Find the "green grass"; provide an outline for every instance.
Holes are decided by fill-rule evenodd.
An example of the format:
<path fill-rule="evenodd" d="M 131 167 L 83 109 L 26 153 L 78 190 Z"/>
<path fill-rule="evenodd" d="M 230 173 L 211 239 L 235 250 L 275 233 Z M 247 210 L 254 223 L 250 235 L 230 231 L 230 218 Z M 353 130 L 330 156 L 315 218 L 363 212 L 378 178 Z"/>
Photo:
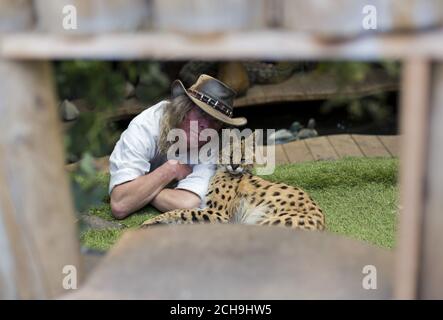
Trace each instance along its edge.
<path fill-rule="evenodd" d="M 150 218 L 151 218 L 160 213 L 158 210 L 149 205 L 139 210 L 125 219 L 123 220 L 118 220 L 114 219 L 111 213 L 111 210 L 108 198 L 102 205 L 93 207 L 87 212 L 109 221 L 117 221 L 125 227 L 124 229 L 113 229 L 99 230 L 89 229 L 82 231 L 80 237 L 82 245 L 89 248 L 99 250 L 106 250 L 110 248 L 122 234 L 126 229 L 139 227 L 141 223 Z M 104 179 L 105 183 L 107 184 L 109 180 Z"/>
<path fill-rule="evenodd" d="M 281 182 L 300 187 L 307 191 L 322 208 L 326 216 L 326 227 L 327 231 L 340 234 L 365 241 L 383 247 L 392 248 L 395 244 L 396 217 L 398 190 L 397 183 L 398 159 L 386 158 L 348 158 L 336 161 L 327 161 L 311 162 L 278 166 L 273 175 L 262 177 L 268 180 Z M 82 244 L 87 247 L 106 251 L 121 235 L 126 230 L 109 229 L 107 230 L 89 230 L 82 232 L 81 237 Z M 158 213 L 154 208 L 148 206 L 120 222 L 128 228 L 138 227 L 142 222 Z M 107 220 L 114 220 L 110 213 L 110 207 L 107 202 L 101 205 L 90 209 L 89 213 L 99 216 Z M 109 178 L 105 177 L 100 180 L 107 184 Z"/>
<path fill-rule="evenodd" d="M 396 220 L 398 189 L 397 182 L 398 160 L 389 158 L 348 158 L 337 161 L 325 161 L 286 165 L 278 167 L 274 174 L 266 179 L 273 181 L 282 181 L 288 184 L 299 186 L 309 193 L 313 198 L 324 210 L 326 218 L 326 227 L 328 231 L 338 233 L 383 247 L 392 248 L 395 243 Z"/>

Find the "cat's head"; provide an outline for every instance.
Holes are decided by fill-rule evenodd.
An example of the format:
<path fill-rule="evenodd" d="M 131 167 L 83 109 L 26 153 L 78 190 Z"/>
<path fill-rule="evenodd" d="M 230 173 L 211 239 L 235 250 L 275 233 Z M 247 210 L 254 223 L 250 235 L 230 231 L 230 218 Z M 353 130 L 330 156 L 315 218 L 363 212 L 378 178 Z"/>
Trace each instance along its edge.
<path fill-rule="evenodd" d="M 241 137 L 224 145 L 219 154 L 219 162 L 218 169 L 224 171 L 228 172 L 233 175 L 236 176 L 242 175 L 246 173 L 251 173 L 254 167 L 255 153 L 255 134 L 251 134 L 247 137 Z"/>

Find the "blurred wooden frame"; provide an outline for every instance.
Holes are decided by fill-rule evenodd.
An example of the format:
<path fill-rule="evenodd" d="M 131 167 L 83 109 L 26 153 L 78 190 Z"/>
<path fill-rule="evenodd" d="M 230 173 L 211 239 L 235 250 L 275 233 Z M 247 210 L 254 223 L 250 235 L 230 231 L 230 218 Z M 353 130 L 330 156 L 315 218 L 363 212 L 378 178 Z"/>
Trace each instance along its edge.
<path fill-rule="evenodd" d="M 8 34 L 0 37 L 0 123 L 2 130 L 0 137 L 0 210 L 5 218 L 4 225 L 11 229 L 18 228 L 19 220 L 28 228 L 34 224 L 36 229 L 28 234 L 45 237 L 45 225 L 26 214 L 26 209 L 37 206 L 39 211 L 57 208 L 58 215 L 49 222 L 56 230 L 58 222 L 73 216 L 67 182 L 63 168 L 63 160 L 59 126 L 56 115 L 55 96 L 48 61 L 56 59 L 84 58 L 105 59 L 189 59 L 193 58 L 216 59 L 238 59 L 242 58 L 267 59 L 348 59 L 361 60 L 400 59 L 403 63 L 401 99 L 401 166 L 400 175 L 401 205 L 399 216 L 398 245 L 396 255 L 394 298 L 403 299 L 426 298 L 443 298 L 441 286 L 443 279 L 443 196 L 443 172 L 440 167 L 443 162 L 443 72 L 443 30 L 438 30 L 419 34 L 399 35 L 376 35 L 339 43 L 323 43 L 312 37 L 280 31 L 268 31 L 231 34 L 221 38 L 198 40 L 168 33 L 108 34 L 76 39 L 47 34 Z M 71 230 L 60 230 L 59 235 L 65 238 L 48 238 L 39 253 L 54 250 L 75 264 L 78 260 L 74 243 L 77 235 Z M 56 296 L 61 279 L 57 277 L 45 287 L 42 283 L 25 284 L 26 279 L 20 280 L 23 296 Z M 18 240 L 10 254 L 21 256 L 25 264 L 32 260 L 33 251 Z M 42 256 L 40 261 L 46 261 L 47 266 L 29 264 L 30 274 L 43 270 L 53 273 L 60 267 Z M 34 161 L 43 161 L 44 172 L 33 172 L 32 167 Z M 7 174 L 12 169 L 21 177 L 17 180 Z M 8 214 L 20 216 L 18 220 L 8 219 Z M 47 199 L 57 190 L 58 199 Z M 39 181 L 43 181 L 40 190 L 34 190 Z M 0 262 L 7 269 L 7 259 Z M 2 240 L 2 231 L 0 222 L 0 245 Z M 0 285 L 9 286 L 1 280 Z"/>

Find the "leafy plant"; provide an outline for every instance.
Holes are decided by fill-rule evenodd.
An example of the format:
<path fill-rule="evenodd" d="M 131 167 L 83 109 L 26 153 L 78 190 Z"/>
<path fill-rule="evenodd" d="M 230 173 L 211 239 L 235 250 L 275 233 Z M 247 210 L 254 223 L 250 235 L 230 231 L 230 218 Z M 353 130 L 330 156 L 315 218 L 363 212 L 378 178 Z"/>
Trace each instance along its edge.
<path fill-rule="evenodd" d="M 108 200 L 107 187 L 107 176 L 100 176 L 95 168 L 93 158 L 90 153 L 85 153 L 82 158 L 77 169 L 70 174 L 71 187 L 77 212 L 80 213 L 86 212 L 90 206 L 97 205 Z"/>
<path fill-rule="evenodd" d="M 357 120 L 371 119 L 376 122 L 382 122 L 391 116 L 392 111 L 387 104 L 387 97 L 386 93 L 380 93 L 365 97 L 347 97 L 340 95 L 340 91 L 344 86 L 356 84 L 364 82 L 371 70 L 378 69 L 385 71 L 387 75 L 394 79 L 398 78 L 400 71 L 400 63 L 393 61 L 383 61 L 378 63 L 356 62 L 323 62 L 318 64 L 316 72 L 333 74 L 337 80 L 339 91 L 337 96 L 324 102 L 321 108 L 321 113 L 328 113 L 334 108 L 342 107 L 346 108 L 348 114 L 350 119 Z"/>

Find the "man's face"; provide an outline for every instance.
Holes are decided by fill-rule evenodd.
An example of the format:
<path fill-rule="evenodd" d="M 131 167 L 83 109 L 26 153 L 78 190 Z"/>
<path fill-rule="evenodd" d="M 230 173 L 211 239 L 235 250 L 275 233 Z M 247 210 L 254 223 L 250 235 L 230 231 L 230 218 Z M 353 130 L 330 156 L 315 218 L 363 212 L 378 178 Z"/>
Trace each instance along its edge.
<path fill-rule="evenodd" d="M 179 127 L 186 132 L 187 138 L 187 144 L 189 148 L 191 140 L 196 145 L 198 142 L 198 147 L 200 147 L 208 141 L 199 141 L 199 133 L 205 129 L 213 129 L 219 131 L 223 127 L 223 123 L 219 121 L 212 117 L 197 106 L 195 105 L 186 115 L 183 121 Z M 197 126 L 191 127 L 191 121 L 195 121 L 197 124 Z"/>

